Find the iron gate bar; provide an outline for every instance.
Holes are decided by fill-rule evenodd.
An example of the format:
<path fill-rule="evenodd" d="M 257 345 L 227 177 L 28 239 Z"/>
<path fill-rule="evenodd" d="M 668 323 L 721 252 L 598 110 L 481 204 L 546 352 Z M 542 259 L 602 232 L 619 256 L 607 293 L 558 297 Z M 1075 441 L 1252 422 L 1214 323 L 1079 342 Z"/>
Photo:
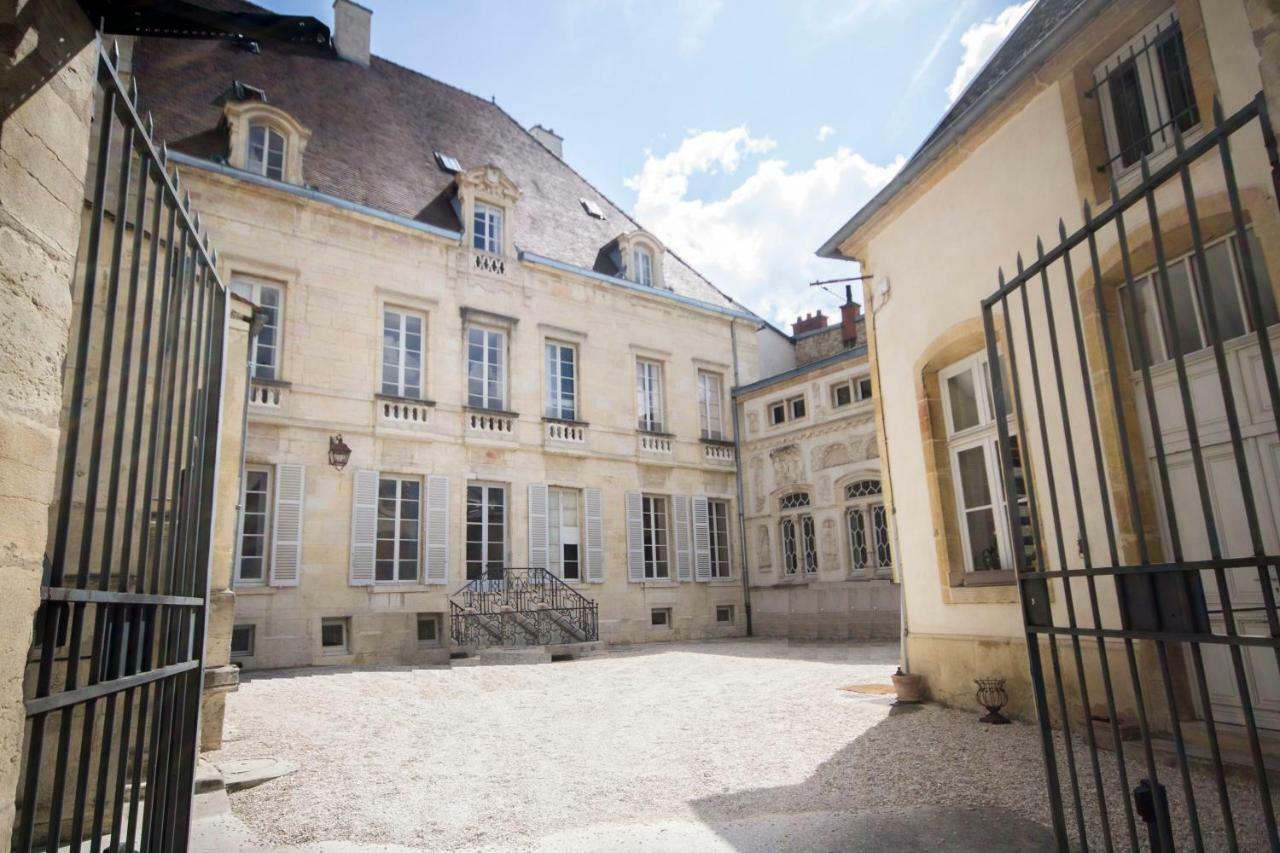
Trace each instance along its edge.
<path fill-rule="evenodd" d="M 1168 644 L 1187 645 L 1205 726 L 1227 848 L 1237 850 L 1236 827 L 1199 644 L 1226 646 L 1240 701 L 1266 833 L 1273 850 L 1280 847 L 1241 648 L 1271 647 L 1280 670 L 1280 624 L 1269 574 L 1280 558 L 1266 553 L 1243 445 L 1244 441 L 1216 312 L 1189 166 L 1202 155 L 1217 150 L 1230 204 L 1247 317 L 1259 347 L 1273 424 L 1280 423 L 1280 393 L 1230 151 L 1229 136 L 1258 118 L 1275 186 L 1280 193 L 1280 157 L 1261 93 L 1229 118 L 1214 101 L 1213 126 L 1188 146 L 1175 128 L 1173 158 L 1153 172 L 1146 157 L 1140 162 L 1140 183 L 1122 196 L 1111 176 L 1111 204 L 1099 215 L 1083 204 L 1084 225 L 1070 236 L 1059 220 L 1059 244 L 1047 253 L 1038 238 L 1036 262 L 1025 268 L 1019 255 L 1016 276 L 1007 283 L 1001 271 L 996 292 L 981 301 L 1009 530 L 1023 537 L 1008 414 L 1012 402 L 1022 443 L 1028 439 L 1009 295 L 1019 290 L 1049 505 L 1059 566 L 1051 570 L 1045 562 L 1035 487 L 1025 493 L 1037 565 L 1030 566 L 1024 539 L 1015 542 L 1014 556 L 1055 836 L 1061 848 L 1067 847 L 1067 830 L 1038 636 L 1048 639 L 1080 846 L 1089 849 L 1057 644 L 1060 637 L 1070 638 L 1105 844 L 1113 849 L 1106 792 L 1097 757 L 1080 638 L 1096 637 L 1131 847 L 1139 847 L 1104 640 L 1120 640 L 1124 647 L 1149 779 L 1139 786 L 1155 804 L 1166 803 L 1152 749 L 1152 732 L 1133 642 L 1150 640 L 1157 656 L 1191 837 L 1199 851 L 1204 843 L 1169 659 Z M 1150 350 L 1143 322 L 1135 323 L 1134 340 L 1162 501 L 1170 534 L 1171 562 L 1152 563 L 1146 537 L 1103 287 L 1096 233 L 1111 224 L 1116 230 L 1123 277 L 1120 300 L 1134 318 L 1134 280 L 1124 220 L 1125 210 L 1144 201 L 1152 233 L 1158 318 L 1172 346 L 1172 357 L 1211 559 L 1185 561 L 1150 371 Z M 1178 176 L 1191 225 L 1194 301 L 1203 315 L 1228 423 L 1228 436 L 1249 528 L 1252 558 L 1225 557 L 1212 511 L 1207 477 L 1184 356 L 1176 340 L 1171 285 L 1154 191 Z M 1100 331 L 1131 517 L 1141 564 L 1122 566 L 1103 452 L 1070 252 L 1087 245 Z M 1100 498 L 1111 566 L 1094 567 L 1085 516 L 1048 271 L 1060 259 L 1063 265 Z M 1040 369 L 1027 290 L 1032 279 L 1039 276 L 1077 526 L 1084 569 L 1068 569 Z M 1258 572 L 1264 607 L 1234 607 L 1225 572 L 1252 568 Z M 1122 628 L 1104 628 L 1094 578 L 1113 575 Z M 1143 808 L 1153 846 L 1173 850 L 1172 828 L 1167 807 Z M 1201 572 L 1213 572 L 1226 634 L 1214 634 L 1200 584 Z M 1269 637 L 1240 635 L 1234 619 L 1237 613 L 1266 611 Z M 1076 619 L 1073 580 L 1083 577 L 1089 596 L 1092 627 L 1081 627 Z M 1062 586 L 1067 626 L 1055 625 L 1048 599 L 1047 581 L 1056 578 Z M 1033 483 L 1035 454 L 1025 447 L 1019 453 L 1025 483 Z M 1013 398 L 1006 393 L 999 344 L 1006 350 Z M 1002 311 L 1005 336 L 998 342 L 995 309 Z"/>

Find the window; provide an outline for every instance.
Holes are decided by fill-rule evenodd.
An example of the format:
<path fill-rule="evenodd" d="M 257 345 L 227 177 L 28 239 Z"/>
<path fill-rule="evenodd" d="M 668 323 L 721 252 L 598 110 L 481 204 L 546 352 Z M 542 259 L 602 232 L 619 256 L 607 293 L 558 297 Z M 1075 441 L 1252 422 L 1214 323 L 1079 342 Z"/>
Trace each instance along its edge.
<path fill-rule="evenodd" d="M 784 403 L 777 403 L 771 405 L 769 409 L 770 413 L 770 425 L 778 425 L 786 422 L 786 407 Z"/>
<path fill-rule="evenodd" d="M 708 509 L 708 528 L 712 578 L 731 578 L 731 569 L 729 543 L 729 503 L 723 500 L 709 499 L 707 503 Z"/>
<path fill-rule="evenodd" d="M 813 517 L 807 510 L 812 502 L 807 492 L 795 492 L 784 495 L 779 500 L 779 506 L 784 514 L 780 522 L 780 539 L 782 544 L 784 573 L 788 575 L 796 575 L 802 566 L 805 573 L 816 573 L 818 566 L 816 544 L 816 532 Z"/>
<path fill-rule="evenodd" d="M 667 501 L 665 497 L 644 495 L 642 499 L 642 532 L 644 579 L 670 579 Z"/>
<path fill-rule="evenodd" d="M 423 646 L 438 646 L 440 638 L 440 615 L 433 613 L 418 613 L 416 621 L 416 630 L 418 645 Z"/>
<path fill-rule="evenodd" d="M 503 211 L 496 207 L 478 202 L 475 205 L 473 224 L 473 245 L 475 249 L 494 254 L 502 254 L 502 225 Z"/>
<path fill-rule="evenodd" d="M 734 623 L 734 607 L 731 605 L 717 605 L 715 611 L 717 624 L 725 625 Z"/>
<path fill-rule="evenodd" d="M 1166 264 L 1173 319 L 1170 336 L 1165 334 L 1164 294 L 1154 270 L 1135 278 L 1132 288 L 1126 284 L 1121 286 L 1121 301 L 1133 370 L 1171 360 L 1176 354 L 1188 355 L 1211 345 L 1213 340 L 1224 341 L 1254 331 L 1244 297 L 1243 259 L 1238 239 L 1233 236 L 1206 245 L 1204 259 L 1209 275 L 1208 287 L 1201 287 L 1199 268 L 1193 252 Z M 1269 326 L 1277 322 L 1276 304 L 1259 243 L 1250 228 L 1246 233 L 1250 255 L 1253 260 L 1260 307 L 1265 324 Z M 1217 327 L 1217 335 L 1212 335 L 1195 294 L 1201 289 L 1212 299 Z"/>
<path fill-rule="evenodd" d="M 280 132 L 264 124 L 256 123 L 250 126 L 248 141 L 248 152 L 246 160 L 247 171 L 275 180 L 284 180 L 285 166 L 285 138 Z"/>
<path fill-rule="evenodd" d="M 418 579 L 421 520 L 421 483 L 418 479 L 381 476 L 379 480 L 379 492 L 375 571 L 375 580 L 381 582 L 414 581 Z"/>
<path fill-rule="evenodd" d="M 807 408 L 804 395 L 799 395 L 769 405 L 769 420 L 771 425 L 779 425 L 791 420 L 801 419 L 805 417 Z"/>
<path fill-rule="evenodd" d="M 230 656 L 232 660 L 254 656 L 255 626 L 250 624 L 240 624 L 233 627 L 230 646 Z"/>
<path fill-rule="evenodd" d="M 632 260 L 634 281 L 645 286 L 653 286 L 653 254 L 646 248 L 638 246 L 632 249 Z"/>
<path fill-rule="evenodd" d="M 723 420 L 722 379 L 721 375 L 710 371 L 698 370 L 698 396 L 701 430 L 701 436 L 707 439 L 720 440 L 724 439 Z"/>
<path fill-rule="evenodd" d="M 842 382 L 842 383 L 832 386 L 831 391 L 833 408 L 839 408 L 850 404 L 853 399 L 852 385 L 848 382 Z"/>
<path fill-rule="evenodd" d="M 655 627 L 671 627 L 672 620 L 671 617 L 671 608 L 653 608 L 651 611 L 651 625 Z"/>
<path fill-rule="evenodd" d="M 650 432 L 663 432 L 662 381 L 662 367 L 660 363 L 644 359 L 636 359 L 638 424 L 640 430 Z"/>
<path fill-rule="evenodd" d="M 793 398 L 788 401 L 790 418 L 793 420 L 804 418 L 806 413 L 806 406 L 804 396 Z"/>
<path fill-rule="evenodd" d="M 462 171 L 459 161 L 454 157 L 439 151 L 435 151 L 434 156 L 439 166 L 444 170 L 455 174 Z"/>
<path fill-rule="evenodd" d="M 1028 567 L 1034 564 L 1032 533 L 1019 447 L 1011 417 L 1009 423 L 1013 445 L 1019 526 L 1016 537 L 1009 527 L 999 462 L 995 415 L 990 392 L 990 370 L 985 353 L 978 353 L 940 372 L 949 449 L 964 556 L 964 569 L 973 572 L 1014 569 L 1014 545 L 1024 548 Z"/>
<path fill-rule="evenodd" d="M 864 401 L 872 399 L 872 383 L 870 377 L 865 377 L 856 381 L 855 386 L 855 398 L 859 401 Z"/>
<path fill-rule="evenodd" d="M 468 405 L 477 408 L 501 410 L 505 408 L 505 336 L 503 332 L 473 327 L 467 330 L 468 352 Z"/>
<path fill-rule="evenodd" d="M 382 377 L 382 395 L 419 399 L 422 395 L 422 363 L 424 322 L 422 316 L 388 308 L 384 311 Z"/>
<path fill-rule="evenodd" d="M 246 469 L 243 488 L 241 526 L 236 564 L 236 584 L 263 584 L 266 580 L 269 561 L 268 553 L 270 524 L 271 492 L 271 468 L 253 466 Z"/>
<path fill-rule="evenodd" d="M 468 580 L 484 578 L 487 574 L 490 578 L 500 578 L 505 564 L 506 491 L 504 486 L 490 485 L 469 485 L 467 489 L 466 524 L 466 571 Z"/>
<path fill-rule="evenodd" d="M 881 482 L 874 480 L 863 480 L 848 484 L 845 488 L 845 498 L 849 505 L 846 510 L 846 522 L 852 566 L 855 572 L 862 573 L 868 570 L 885 570 L 892 566 L 887 518 L 882 498 Z"/>
<path fill-rule="evenodd" d="M 577 376 L 576 349 L 573 345 L 548 341 L 546 345 L 547 389 L 546 417 L 568 420 L 577 420 Z"/>
<path fill-rule="evenodd" d="M 321 642 L 323 654 L 349 654 L 349 618 L 345 617 L 331 618 L 326 617 L 321 619 Z"/>
<path fill-rule="evenodd" d="M 1171 12 L 1162 16 L 1094 71 L 1095 91 L 1101 112 L 1111 167 L 1121 170 L 1128 169 L 1142 158 L 1160 152 L 1173 145 L 1174 128 L 1183 134 L 1200 123 L 1184 42 L 1176 16 Z"/>
<path fill-rule="evenodd" d="M 556 575 L 565 580 L 581 580 L 581 567 L 580 550 L 581 536 L 580 493 L 577 489 L 548 488 L 548 568 Z"/>
<path fill-rule="evenodd" d="M 256 378 L 271 380 L 279 379 L 279 356 L 281 345 L 281 330 L 282 292 L 280 286 L 242 277 L 232 279 L 232 291 L 256 304 L 263 318 L 262 326 L 254 342 L 251 358 L 252 375 Z"/>

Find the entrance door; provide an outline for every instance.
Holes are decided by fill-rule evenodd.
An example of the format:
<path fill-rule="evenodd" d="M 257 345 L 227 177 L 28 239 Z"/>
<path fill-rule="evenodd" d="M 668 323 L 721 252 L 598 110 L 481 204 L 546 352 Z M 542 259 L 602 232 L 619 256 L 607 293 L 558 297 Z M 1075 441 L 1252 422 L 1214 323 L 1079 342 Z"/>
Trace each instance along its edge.
<path fill-rule="evenodd" d="M 506 487 L 499 485 L 469 485 L 467 491 L 466 566 L 467 580 L 473 580 L 486 577 L 490 580 L 502 580 L 505 562 L 506 502 Z"/>

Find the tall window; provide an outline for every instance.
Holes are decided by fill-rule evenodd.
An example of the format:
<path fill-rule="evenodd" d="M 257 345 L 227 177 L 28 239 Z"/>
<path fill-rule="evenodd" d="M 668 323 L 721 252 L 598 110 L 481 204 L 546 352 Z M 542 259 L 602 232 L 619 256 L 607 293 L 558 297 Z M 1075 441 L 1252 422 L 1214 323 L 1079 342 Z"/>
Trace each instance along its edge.
<path fill-rule="evenodd" d="M 547 388 L 546 417 L 568 420 L 577 420 L 577 377 L 576 348 L 572 345 L 555 342 L 546 342 Z"/>
<path fill-rule="evenodd" d="M 940 372 L 950 457 L 966 570 L 975 572 L 1014 569 L 1014 547 L 1023 547 L 1029 566 L 1034 560 L 1032 533 L 1017 435 L 1012 435 L 1019 530 L 1010 532 L 1000 468 L 994 407 L 991 398 L 990 369 L 985 353 L 978 353 Z M 1013 420 L 1009 418 L 1009 430 L 1013 431 Z"/>
<path fill-rule="evenodd" d="M 248 171 L 276 180 L 284 180 L 286 143 L 283 135 L 270 126 L 258 123 L 250 126 L 248 140 L 248 149 L 246 161 Z"/>
<path fill-rule="evenodd" d="M 574 489 L 550 488 L 548 492 L 548 566 L 552 573 L 566 580 L 581 580 L 580 544 L 581 540 L 580 492 Z"/>
<path fill-rule="evenodd" d="M 418 479 L 381 476 L 379 480 L 379 494 L 375 570 L 375 580 L 381 582 L 418 580 L 421 521 L 421 483 Z"/>
<path fill-rule="evenodd" d="M 1126 169 L 1139 161 L 1172 145 L 1175 128 L 1184 133 L 1200 123 L 1186 52 L 1179 24 L 1171 11 L 1162 16 L 1095 70 L 1096 91 L 1112 166 Z"/>
<path fill-rule="evenodd" d="M 389 308 L 384 311 L 382 377 L 382 394 L 416 399 L 422 396 L 423 317 Z"/>
<path fill-rule="evenodd" d="M 1243 260 L 1237 236 L 1232 236 L 1207 245 L 1204 260 L 1209 272 L 1206 290 L 1213 303 L 1218 332 L 1212 334 L 1195 293 L 1201 288 L 1198 263 L 1191 254 L 1167 262 L 1168 282 L 1174 321 L 1169 334 L 1165 334 L 1164 295 L 1154 270 L 1135 278 L 1132 289 L 1126 284 L 1121 287 L 1121 299 L 1132 366 L 1136 370 L 1172 359 L 1176 354 L 1187 355 L 1211 345 L 1214 340 L 1223 341 L 1254 331 L 1244 296 Z M 1246 233 L 1250 255 L 1253 260 L 1260 307 L 1265 325 L 1277 323 L 1277 308 L 1259 243 L 1250 228 Z"/>
<path fill-rule="evenodd" d="M 500 254 L 502 250 L 502 227 L 503 211 L 499 208 L 484 203 L 476 202 L 473 223 L 473 245 L 475 249 L 495 254 Z"/>
<path fill-rule="evenodd" d="M 269 560 L 270 513 L 271 503 L 271 469 L 263 467 L 248 467 L 245 472 L 243 491 L 241 525 L 236 564 L 236 582 L 240 584 L 259 584 L 265 582 Z"/>
<path fill-rule="evenodd" d="M 636 246 L 632 251 L 632 260 L 634 279 L 637 283 L 647 286 L 653 286 L 653 254 L 646 248 Z"/>
<path fill-rule="evenodd" d="M 724 438 L 722 406 L 722 380 L 719 374 L 703 370 L 698 370 L 698 397 L 702 438 L 719 440 Z"/>
<path fill-rule="evenodd" d="M 642 517 L 644 578 L 649 579 L 670 579 L 667 501 L 665 497 L 644 495 L 642 499 Z"/>
<path fill-rule="evenodd" d="M 663 432 L 662 368 L 660 363 L 644 359 L 637 359 L 636 364 L 637 379 L 636 380 L 638 419 L 638 428 L 643 431 L 654 432 Z"/>
<path fill-rule="evenodd" d="M 466 528 L 466 571 L 468 580 L 486 577 L 499 578 L 505 563 L 506 495 L 505 487 L 492 485 L 469 485 L 467 489 Z"/>
<path fill-rule="evenodd" d="M 881 482 L 874 480 L 863 480 L 846 485 L 845 496 L 848 505 L 846 512 L 846 522 L 852 566 L 856 572 L 877 571 L 887 570 L 891 565 L 891 557 L 887 519 L 882 497 Z"/>
<path fill-rule="evenodd" d="M 731 576 L 729 537 L 729 503 L 723 500 L 710 499 L 707 503 L 708 507 L 708 526 L 711 562 L 711 578 L 727 578 Z"/>
<path fill-rule="evenodd" d="M 505 336 L 502 332 L 473 327 L 467 330 L 468 348 L 468 406 L 489 409 L 505 409 Z"/>
<path fill-rule="evenodd" d="M 256 378 L 274 380 L 279 378 L 279 355 L 282 343 L 282 291 L 279 286 L 250 278 L 238 277 L 232 279 L 232 291 L 256 304 L 261 312 L 263 323 L 254 344 L 251 356 L 252 375 Z"/>
<path fill-rule="evenodd" d="M 795 575 L 802 569 L 807 574 L 816 572 L 818 567 L 815 524 L 810 510 L 811 502 L 809 494 L 805 492 L 794 492 L 783 496 L 779 501 L 779 507 L 783 514 L 780 523 L 780 537 L 782 548 L 784 574 Z"/>

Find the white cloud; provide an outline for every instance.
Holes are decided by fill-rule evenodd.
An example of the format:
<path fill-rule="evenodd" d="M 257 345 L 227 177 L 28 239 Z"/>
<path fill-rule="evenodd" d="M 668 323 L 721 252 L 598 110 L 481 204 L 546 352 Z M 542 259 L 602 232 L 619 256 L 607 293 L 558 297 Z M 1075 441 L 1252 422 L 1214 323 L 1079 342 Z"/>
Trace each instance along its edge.
<path fill-rule="evenodd" d="M 702 46 L 703 38 L 712 25 L 722 6 L 722 0 L 679 0 L 677 19 L 681 33 L 677 43 L 681 53 L 692 54 L 700 50 Z"/>
<path fill-rule="evenodd" d="M 689 196 L 689 179 L 696 174 L 735 175 L 749 158 L 774 151 L 777 143 L 766 137 L 753 137 L 744 125 L 733 129 L 690 133 L 674 151 L 659 155 L 649 151 L 640 172 L 625 182 L 636 193 L 635 216 L 708 279 L 759 314 L 782 324 L 790 323 L 796 315 L 818 307 L 831 308 L 832 297 L 806 286 L 810 280 L 853 274 L 849 264 L 819 259 L 813 254 L 820 244 L 903 165 L 901 156 L 888 165 L 875 165 L 845 146 L 803 168 L 791 169 L 783 159 L 771 158 L 755 160 L 753 169 L 722 198 L 706 199 Z"/>
<path fill-rule="evenodd" d="M 823 125 L 818 128 L 816 139 L 819 143 L 823 142 L 835 134 L 835 129 L 828 125 Z"/>
<path fill-rule="evenodd" d="M 950 103 L 957 100 L 965 88 L 1036 0 L 1027 0 L 1022 3 L 1006 7 L 994 18 L 971 25 L 959 38 L 964 49 L 964 53 L 951 81 L 945 89 Z"/>

